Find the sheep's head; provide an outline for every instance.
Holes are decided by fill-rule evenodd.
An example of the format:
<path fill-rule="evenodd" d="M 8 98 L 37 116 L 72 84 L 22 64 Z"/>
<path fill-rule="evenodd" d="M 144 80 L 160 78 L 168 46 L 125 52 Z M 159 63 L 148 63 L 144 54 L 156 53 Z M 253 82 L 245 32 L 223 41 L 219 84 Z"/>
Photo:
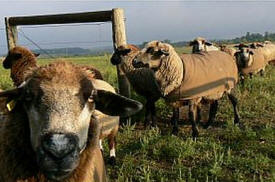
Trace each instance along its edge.
<path fill-rule="evenodd" d="M 169 56 L 171 48 L 172 50 L 173 48 L 171 45 L 157 41 L 152 41 L 147 44 L 144 49 L 142 49 L 138 55 L 137 55 L 133 61 L 133 66 L 136 68 L 145 67 L 153 69 L 157 69 L 160 65 L 164 57 Z"/>
<path fill-rule="evenodd" d="M 205 38 L 199 37 L 197 37 L 197 38 L 192 41 L 191 41 L 189 45 L 193 47 L 192 49 L 192 53 L 198 53 L 202 51 L 206 51 L 206 46 L 212 46 L 213 44 L 209 42 L 207 42 Z"/>
<path fill-rule="evenodd" d="M 262 47 L 264 47 L 264 44 L 257 42 L 253 42 L 255 43 L 251 43 L 249 46 L 250 48 L 255 49 Z"/>
<path fill-rule="evenodd" d="M 248 48 L 248 46 L 241 44 L 237 46 L 234 46 L 239 48 L 239 51 L 236 52 L 235 55 L 237 62 L 239 68 L 245 68 L 251 66 L 253 62 L 253 58 L 252 57 L 254 53 Z"/>
<path fill-rule="evenodd" d="M 40 55 L 38 54 L 33 53 L 25 47 L 17 46 L 13 48 L 8 52 L 8 54 L 3 62 L 3 67 L 6 69 L 10 69 L 12 66 L 14 64 L 23 58 L 30 59 L 34 58 Z"/>
<path fill-rule="evenodd" d="M 113 54 L 111 58 L 111 63 L 114 65 L 119 65 L 117 64 L 132 62 L 132 60 L 139 51 L 139 48 L 134 45 L 128 44 L 130 45 L 123 45 L 118 47 Z"/>
<path fill-rule="evenodd" d="M 95 108 L 106 114 L 125 117 L 134 114 L 143 107 L 140 103 L 107 91 L 95 89 L 93 81 L 89 79 L 84 71 L 80 68 L 71 64 L 63 62 L 58 62 L 46 66 L 40 67 L 32 71 L 28 76 L 26 82 L 16 89 L 0 93 L 0 96 L 9 98 L 17 102 L 14 109 L 15 115 L 17 109 L 24 109 L 29 121 L 30 135 L 30 142 L 37 159 L 37 163 L 42 173 L 49 179 L 58 181 L 63 179 L 70 175 L 74 169 L 78 166 L 79 157 L 82 151 L 86 148 L 86 143 L 92 138 L 88 138 L 88 133 L 92 116 Z M 98 137 L 98 133 L 93 133 L 93 139 Z"/>

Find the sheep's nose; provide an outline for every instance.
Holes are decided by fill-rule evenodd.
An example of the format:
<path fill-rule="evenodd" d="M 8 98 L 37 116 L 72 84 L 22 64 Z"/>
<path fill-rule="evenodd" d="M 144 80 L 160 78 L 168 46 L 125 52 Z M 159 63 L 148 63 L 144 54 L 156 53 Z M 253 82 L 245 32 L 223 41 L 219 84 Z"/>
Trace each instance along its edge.
<path fill-rule="evenodd" d="M 64 158 L 73 152 L 77 150 L 77 146 L 78 140 L 77 136 L 70 134 L 47 134 L 49 135 L 45 135 L 42 140 L 42 147 L 45 153 L 46 153 L 53 158 L 60 159 Z"/>

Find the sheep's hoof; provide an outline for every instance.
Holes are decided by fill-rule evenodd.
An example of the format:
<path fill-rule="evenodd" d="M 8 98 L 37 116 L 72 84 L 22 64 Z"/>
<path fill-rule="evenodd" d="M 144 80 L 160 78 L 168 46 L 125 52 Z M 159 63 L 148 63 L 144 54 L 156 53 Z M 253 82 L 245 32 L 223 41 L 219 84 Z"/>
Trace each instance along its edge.
<path fill-rule="evenodd" d="M 204 130 L 205 129 L 209 128 L 210 125 L 207 123 L 203 125 Z"/>
<path fill-rule="evenodd" d="M 179 131 L 178 127 L 173 127 L 172 132 L 172 134 L 177 136 Z"/>
<path fill-rule="evenodd" d="M 116 164 L 116 160 L 114 156 L 112 156 L 111 158 L 110 156 L 108 163 L 113 166 Z"/>
<path fill-rule="evenodd" d="M 196 139 L 199 135 L 199 134 L 198 130 L 194 130 L 192 133 L 193 139 Z"/>

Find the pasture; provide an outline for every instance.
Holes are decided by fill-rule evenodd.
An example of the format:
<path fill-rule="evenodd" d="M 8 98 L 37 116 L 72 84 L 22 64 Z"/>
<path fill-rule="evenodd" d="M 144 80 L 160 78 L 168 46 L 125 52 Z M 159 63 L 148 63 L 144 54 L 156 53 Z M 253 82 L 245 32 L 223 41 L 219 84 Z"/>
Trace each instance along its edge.
<path fill-rule="evenodd" d="M 225 98 L 220 101 L 216 120 L 210 128 L 206 130 L 200 127 L 200 135 L 195 142 L 191 136 L 191 127 L 187 121 L 180 121 L 180 132 L 179 136 L 174 136 L 170 134 L 170 128 L 169 119 L 171 115 L 171 111 L 165 104 L 163 100 L 158 101 L 157 106 L 158 124 L 159 128 L 143 129 L 142 113 L 134 117 L 131 124 L 128 123 L 121 127 L 117 140 L 117 162 L 114 167 L 107 165 L 108 173 L 110 181 L 127 182 L 143 181 L 146 182 L 158 182 L 173 181 L 182 182 L 186 181 L 190 182 L 203 181 L 256 181 L 275 181 L 275 67 L 269 66 L 267 69 L 264 77 L 257 76 L 251 80 L 247 79 L 243 88 L 238 87 L 235 91 L 239 101 L 239 106 L 241 121 L 244 125 L 243 129 L 233 125 L 233 114 L 232 106 L 227 102 Z M 117 88 L 116 69 L 109 61 L 111 55 L 91 57 L 80 57 L 66 58 L 66 60 L 79 64 L 93 65 L 101 71 L 105 80 Z M 0 88 L 7 89 L 12 87 L 12 83 L 9 77 L 9 71 L 5 70 L 0 66 Z M 39 59 L 39 64 L 47 64 L 53 60 L 48 59 Z M 144 99 L 132 92 L 132 97 L 144 103 Z M 108 157 L 107 143 L 104 143 L 105 151 L 104 155 L 106 160 Z"/>

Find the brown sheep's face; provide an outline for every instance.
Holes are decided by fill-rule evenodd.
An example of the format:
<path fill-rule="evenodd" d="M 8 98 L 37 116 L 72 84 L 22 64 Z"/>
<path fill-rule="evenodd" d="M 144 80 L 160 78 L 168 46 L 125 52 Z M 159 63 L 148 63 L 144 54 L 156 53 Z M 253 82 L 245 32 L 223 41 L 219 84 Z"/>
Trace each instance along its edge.
<path fill-rule="evenodd" d="M 51 78 L 51 75 L 45 75 L 50 78 L 31 78 L 18 88 L 4 93 L 0 93 L 0 97 L 6 97 L 15 99 L 20 110 L 24 109 L 29 119 L 30 137 L 31 144 L 34 151 L 36 153 L 37 163 L 40 169 L 48 179 L 59 181 L 69 176 L 78 165 L 80 154 L 85 148 L 88 138 L 88 132 L 90 125 L 91 117 L 95 108 L 106 114 L 118 116 L 127 117 L 141 110 L 142 106 L 140 103 L 107 91 L 99 90 L 94 89 L 92 82 L 88 79 L 82 78 L 80 82 L 72 78 L 72 80 L 63 80 L 64 75 L 58 76 Z M 98 136 L 96 133 L 94 137 Z"/>
<path fill-rule="evenodd" d="M 133 66 L 136 68 L 146 67 L 152 69 L 158 69 L 162 61 L 162 59 L 169 55 L 169 48 L 164 44 L 161 42 L 157 41 L 153 41 L 153 42 L 148 43 L 146 47 L 140 51 L 140 52 L 135 58 L 133 61 Z"/>

